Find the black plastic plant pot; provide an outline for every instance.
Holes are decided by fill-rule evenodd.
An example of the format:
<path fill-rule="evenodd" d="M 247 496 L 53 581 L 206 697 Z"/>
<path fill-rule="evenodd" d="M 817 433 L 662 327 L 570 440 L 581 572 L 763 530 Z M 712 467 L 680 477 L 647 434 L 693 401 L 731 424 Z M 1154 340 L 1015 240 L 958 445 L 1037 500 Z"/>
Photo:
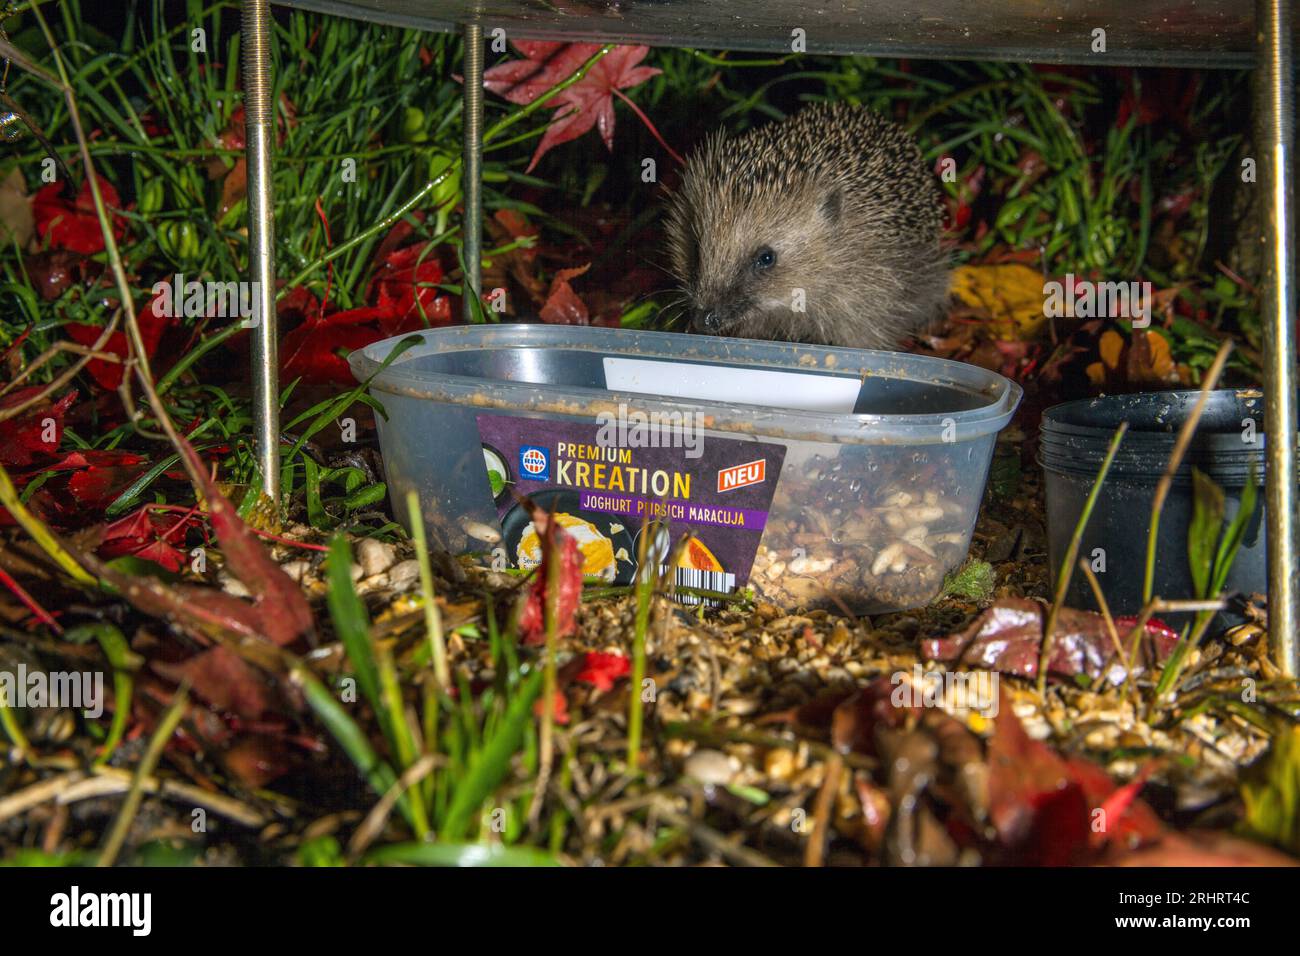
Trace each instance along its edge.
<path fill-rule="evenodd" d="M 1115 430 L 1123 421 L 1130 423 L 1082 538 L 1079 555 L 1092 565 L 1111 611 L 1118 616 L 1136 614 L 1141 610 L 1148 535 L 1155 492 L 1179 433 L 1200 392 L 1170 391 L 1087 399 L 1054 406 L 1044 414 L 1038 462 L 1044 467 L 1050 563 L 1054 581 Z M 1258 491 L 1255 509 L 1224 587 L 1230 592 L 1264 592 L 1266 583 L 1265 516 L 1263 498 L 1264 464 L 1263 400 L 1256 390 L 1220 390 L 1211 395 L 1162 511 L 1155 564 L 1153 594 L 1168 600 L 1197 598 L 1188 558 L 1188 535 L 1193 513 L 1193 468 L 1203 472 L 1224 490 L 1226 527 L 1238 511 L 1243 490 L 1253 474 Z M 1098 609 L 1085 575 L 1075 571 L 1067 596 L 1068 606 Z M 1228 614 L 1219 618 L 1224 624 L 1241 618 Z M 1162 615 L 1182 623 L 1184 615 Z"/>

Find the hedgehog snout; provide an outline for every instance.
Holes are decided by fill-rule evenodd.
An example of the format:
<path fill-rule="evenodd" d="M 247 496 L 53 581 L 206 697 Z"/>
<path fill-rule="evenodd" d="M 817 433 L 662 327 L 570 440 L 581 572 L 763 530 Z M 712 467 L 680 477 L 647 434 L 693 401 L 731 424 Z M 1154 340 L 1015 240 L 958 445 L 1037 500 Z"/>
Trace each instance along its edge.
<path fill-rule="evenodd" d="M 724 323 L 721 313 L 715 309 L 696 309 L 692 312 L 690 325 L 693 332 L 716 335 L 722 331 Z"/>

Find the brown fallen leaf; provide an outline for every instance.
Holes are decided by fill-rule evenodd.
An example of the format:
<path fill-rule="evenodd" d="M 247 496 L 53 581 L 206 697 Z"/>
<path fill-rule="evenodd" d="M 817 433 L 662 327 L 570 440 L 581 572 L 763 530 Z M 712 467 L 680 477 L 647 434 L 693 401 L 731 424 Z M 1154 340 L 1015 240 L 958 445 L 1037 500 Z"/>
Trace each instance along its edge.
<path fill-rule="evenodd" d="M 255 720 L 270 712 L 280 709 L 278 697 L 266 677 L 236 654 L 225 647 L 215 647 L 195 655 L 179 663 L 151 662 L 152 669 L 167 679 L 177 682 L 188 681 L 193 692 L 202 700 L 221 711 L 232 713 L 246 720 Z"/>
<path fill-rule="evenodd" d="M 221 219 L 241 201 L 245 198 L 247 190 L 247 170 L 245 158 L 240 157 L 224 177 L 217 219 Z"/>
<path fill-rule="evenodd" d="M 21 248 L 26 248 L 35 230 L 34 218 L 24 178 L 19 168 L 15 166 L 4 180 L 0 182 L 0 242 L 7 246 L 16 244 Z"/>
<path fill-rule="evenodd" d="M 190 461 L 192 473 L 203 477 L 202 492 L 207 504 L 212 526 L 223 552 L 227 568 L 255 597 L 253 604 L 263 636 L 277 645 L 284 645 L 313 630 L 314 624 L 311 609 L 301 588 L 270 556 L 256 537 L 247 527 L 230 501 L 220 492 L 197 453 L 187 441 L 181 439 L 181 451 Z"/>
<path fill-rule="evenodd" d="M 569 280 L 583 274 L 590 268 L 590 263 L 581 267 L 569 269 L 563 269 L 556 273 L 545 303 L 539 313 L 542 320 L 549 323 L 585 325 L 589 324 L 589 313 L 586 305 L 572 289 Z"/>
<path fill-rule="evenodd" d="M 963 631 L 945 637 L 922 640 L 920 650 L 922 655 L 932 660 L 961 663 L 1029 678 L 1037 676 L 1045 608 L 1037 602 L 1029 599 L 1006 598 L 986 609 Z M 1125 662 L 1118 660 L 1101 614 L 1063 607 L 1058 615 L 1048 673 L 1069 677 L 1082 674 L 1094 679 L 1104 671 L 1111 684 L 1123 684 L 1126 674 Z M 1140 645 L 1135 673 L 1165 659 L 1172 651 L 1176 635 L 1157 622 L 1149 622 Z M 1127 628 L 1120 626 L 1121 638 L 1127 638 Z"/>
<path fill-rule="evenodd" d="M 865 687 L 851 694 L 836 706 L 831 714 L 830 733 L 832 745 L 841 753 L 855 752 L 873 756 L 877 749 L 877 728 L 882 727 L 892 729 L 902 727 L 909 713 L 919 712 L 920 708 L 914 705 L 896 706 L 893 701 L 895 685 L 889 677 L 881 677 Z M 813 714 L 800 715 L 800 723 L 808 723 Z"/>
<path fill-rule="evenodd" d="M 124 574 L 88 552 L 74 551 L 82 566 L 114 586 L 125 600 L 143 612 L 164 619 L 204 643 L 238 643 L 252 650 L 260 639 L 283 647 L 313 630 L 313 616 L 302 589 L 276 564 L 221 492 L 194 449 L 181 438 L 181 449 L 196 476 L 228 569 L 254 596 L 252 603 L 215 588 L 186 584 L 172 585 L 152 576 Z M 215 708 L 252 720 L 275 708 L 276 703 L 267 680 L 255 667 L 224 645 L 203 651 L 179 663 L 153 662 L 155 672 L 175 680 L 189 680 L 196 695 Z"/>

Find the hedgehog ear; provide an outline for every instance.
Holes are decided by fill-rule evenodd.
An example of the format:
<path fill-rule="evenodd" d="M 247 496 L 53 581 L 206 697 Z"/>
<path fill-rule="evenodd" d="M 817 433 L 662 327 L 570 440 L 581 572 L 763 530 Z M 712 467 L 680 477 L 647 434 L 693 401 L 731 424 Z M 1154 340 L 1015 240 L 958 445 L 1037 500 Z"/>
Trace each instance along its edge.
<path fill-rule="evenodd" d="M 822 201 L 820 209 L 821 213 L 831 225 L 838 224 L 842 211 L 842 192 L 838 187 L 833 189 Z"/>

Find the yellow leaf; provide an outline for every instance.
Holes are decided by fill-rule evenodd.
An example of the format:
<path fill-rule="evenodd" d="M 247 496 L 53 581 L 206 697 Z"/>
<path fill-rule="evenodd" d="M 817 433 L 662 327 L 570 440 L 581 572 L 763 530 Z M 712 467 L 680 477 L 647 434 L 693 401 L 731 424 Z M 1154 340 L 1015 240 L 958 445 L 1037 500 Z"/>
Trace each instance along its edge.
<path fill-rule="evenodd" d="M 1047 318 L 1044 309 L 1043 276 L 1036 270 L 1020 263 L 993 265 L 967 265 L 955 270 L 952 277 L 952 292 L 964 303 L 988 314 L 1002 336 L 1022 340 L 1035 338 L 1046 325 Z"/>
<path fill-rule="evenodd" d="M 1107 330 L 1102 334 L 1099 344 L 1099 350 L 1102 361 L 1106 368 L 1113 370 L 1119 367 L 1125 342 L 1122 336 L 1114 330 Z"/>
<path fill-rule="evenodd" d="M 1160 381 L 1168 381 L 1176 379 L 1176 374 L 1168 341 L 1161 333 L 1154 331 L 1144 332 L 1146 341 L 1150 350 L 1150 361 L 1151 377 Z"/>
<path fill-rule="evenodd" d="M 1125 353 L 1124 380 L 1133 384 L 1178 382 L 1178 372 L 1173 362 L 1169 341 L 1160 332 L 1134 330 Z M 1103 343 L 1103 347 L 1110 345 L 1113 349 L 1113 343 Z"/>

